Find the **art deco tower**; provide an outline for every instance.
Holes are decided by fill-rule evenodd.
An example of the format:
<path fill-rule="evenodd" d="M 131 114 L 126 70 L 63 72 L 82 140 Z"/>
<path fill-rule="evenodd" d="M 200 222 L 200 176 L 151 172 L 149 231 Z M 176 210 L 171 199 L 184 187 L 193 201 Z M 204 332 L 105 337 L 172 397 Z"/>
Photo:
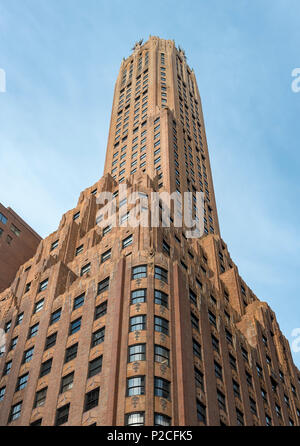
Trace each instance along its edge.
<path fill-rule="evenodd" d="M 6 344 L 0 360 L 0 424 L 25 425 L 240 425 L 300 425 L 300 373 L 294 365 L 288 343 L 281 332 L 273 312 L 266 303 L 259 301 L 240 276 L 220 233 L 200 98 L 194 74 L 187 65 L 184 52 L 171 41 L 151 37 L 145 44 L 137 43 L 130 58 L 123 60 L 115 88 L 104 175 L 96 184 L 82 192 L 76 208 L 63 215 L 58 230 L 41 242 L 34 257 L 20 268 L 11 287 L 0 294 L 1 327 L 6 331 Z M 194 195 L 200 191 L 204 193 L 204 235 L 198 239 L 187 239 L 184 227 L 174 227 L 172 214 L 170 227 L 125 227 L 131 205 L 118 195 L 122 182 L 130 192 L 138 192 L 141 199 L 162 191 L 178 194 L 189 191 Z M 100 227 L 102 205 L 97 203 L 97 194 L 109 191 L 116 197 L 119 220 L 123 225 Z"/>

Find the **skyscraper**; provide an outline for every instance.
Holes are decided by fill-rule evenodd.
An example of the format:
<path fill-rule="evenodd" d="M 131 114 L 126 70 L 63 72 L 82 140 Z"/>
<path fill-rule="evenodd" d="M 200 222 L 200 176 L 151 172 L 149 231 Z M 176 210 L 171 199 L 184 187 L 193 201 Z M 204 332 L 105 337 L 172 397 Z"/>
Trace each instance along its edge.
<path fill-rule="evenodd" d="M 129 59 L 123 60 L 115 88 L 104 174 L 98 182 L 81 193 L 76 208 L 63 215 L 58 230 L 42 241 L 34 257 L 23 265 L 11 287 L 0 295 L 1 328 L 5 331 L 5 344 L 0 361 L 0 424 L 25 425 L 217 425 L 300 425 L 300 373 L 293 362 L 288 342 L 281 333 L 275 315 L 266 303 L 260 301 L 240 276 L 220 233 L 200 98 L 194 73 L 187 65 L 184 51 L 172 41 L 151 37 L 146 43 L 137 42 Z M 193 200 L 200 191 L 204 194 L 203 216 L 205 233 L 199 238 L 188 238 L 186 225 L 176 226 L 173 207 L 166 225 L 151 226 L 153 209 L 146 213 L 146 225 L 127 225 L 135 206 L 119 187 L 125 185 L 128 193 L 135 192 L 140 204 L 140 215 L 146 212 L 143 202 L 155 192 L 174 193 L 174 202 L 189 190 Z M 100 194 L 109 192 L 116 203 L 117 224 L 102 224 L 107 220 Z M 164 223 L 163 200 L 158 200 L 159 223 Z M 193 217 L 198 217 L 193 204 Z"/>

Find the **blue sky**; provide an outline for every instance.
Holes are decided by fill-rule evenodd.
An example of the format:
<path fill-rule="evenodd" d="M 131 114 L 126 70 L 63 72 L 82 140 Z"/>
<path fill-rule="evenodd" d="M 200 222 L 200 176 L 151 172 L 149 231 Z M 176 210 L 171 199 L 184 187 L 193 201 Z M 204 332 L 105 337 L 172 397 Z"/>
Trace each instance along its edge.
<path fill-rule="evenodd" d="M 292 70 L 300 65 L 299 51 L 300 31 L 300 4 L 298 0 L 204 0 L 177 2 L 166 0 L 148 2 L 108 0 L 0 0 L 0 67 L 7 72 L 7 93 L 0 93 L 0 201 L 16 211 L 44 237 L 56 230 L 62 214 L 76 205 L 80 191 L 97 181 L 102 176 L 114 86 L 122 58 L 128 56 L 135 41 L 154 35 L 173 40 L 185 49 L 190 66 L 194 68 L 202 99 L 222 235 L 242 276 L 260 299 L 268 302 L 275 311 L 284 334 L 292 342 L 291 331 L 300 326 L 300 310 L 298 276 L 300 267 L 299 202 L 300 183 L 299 178 L 300 94 L 291 92 Z M 296 364 L 300 367 L 300 353 L 293 353 Z"/>

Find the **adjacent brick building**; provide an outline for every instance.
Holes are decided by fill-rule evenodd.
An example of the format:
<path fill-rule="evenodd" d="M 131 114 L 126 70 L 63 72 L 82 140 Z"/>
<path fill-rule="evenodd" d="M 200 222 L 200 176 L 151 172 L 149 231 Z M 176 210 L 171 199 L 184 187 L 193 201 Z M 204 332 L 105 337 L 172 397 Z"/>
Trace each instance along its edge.
<path fill-rule="evenodd" d="M 42 239 L 20 216 L 9 207 L 7 208 L 0 203 L 0 292 L 4 291 L 13 281 L 20 266 L 21 266 L 30 258 L 34 255 L 39 244 Z"/>
<path fill-rule="evenodd" d="M 151 37 L 145 44 L 137 43 L 131 56 L 122 62 L 115 89 L 104 175 L 98 182 L 81 193 L 76 208 L 64 214 L 57 230 L 41 242 L 34 257 L 23 265 L 11 287 L 0 295 L 1 327 L 6 331 L 6 348 L 0 359 L 0 424 L 5 425 L 188 425 L 300 425 L 300 373 L 293 362 L 288 342 L 281 332 L 274 313 L 266 303 L 260 301 L 240 276 L 220 233 L 200 98 L 194 74 L 187 65 L 184 52 L 171 41 Z M 126 226 L 133 204 L 120 195 L 119 184 L 126 184 L 130 192 L 136 192 L 141 203 L 141 213 L 146 212 L 142 202 L 155 191 L 175 192 L 175 197 L 186 191 L 204 193 L 204 235 L 198 239 L 186 238 L 186 226 L 175 227 L 172 212 L 169 227 L 145 225 Z M 97 198 L 101 192 L 111 192 L 116 202 L 119 225 L 99 227 L 105 218 L 103 206 Z M 150 223 L 152 210 L 146 217 Z"/>

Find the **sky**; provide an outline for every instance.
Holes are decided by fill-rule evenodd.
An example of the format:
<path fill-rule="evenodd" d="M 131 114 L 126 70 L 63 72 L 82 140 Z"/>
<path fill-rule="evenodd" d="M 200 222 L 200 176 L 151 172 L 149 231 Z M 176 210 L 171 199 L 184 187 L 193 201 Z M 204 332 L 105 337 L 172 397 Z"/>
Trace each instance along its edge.
<path fill-rule="evenodd" d="M 300 326 L 300 309 L 298 276 L 300 268 L 299 202 L 300 182 L 299 176 L 300 94 L 292 91 L 292 71 L 300 65 L 299 47 L 300 35 L 300 2 L 295 0 L 187 0 L 180 2 L 165 0 L 146 2 L 131 0 L 0 0 L 0 68 L 6 72 L 6 93 L 0 93 L 0 201 L 6 206 L 10 206 L 43 237 L 56 230 L 63 213 L 76 206 L 80 192 L 102 177 L 114 86 L 122 58 L 130 56 L 132 46 L 137 40 L 154 35 L 167 39 L 172 39 L 186 51 L 189 65 L 194 69 L 201 95 L 222 236 L 242 277 L 260 299 L 267 302 L 276 313 L 281 329 L 290 342 L 296 341 L 291 332 Z M 294 343 L 294 361 L 300 369 L 300 342 Z"/>

